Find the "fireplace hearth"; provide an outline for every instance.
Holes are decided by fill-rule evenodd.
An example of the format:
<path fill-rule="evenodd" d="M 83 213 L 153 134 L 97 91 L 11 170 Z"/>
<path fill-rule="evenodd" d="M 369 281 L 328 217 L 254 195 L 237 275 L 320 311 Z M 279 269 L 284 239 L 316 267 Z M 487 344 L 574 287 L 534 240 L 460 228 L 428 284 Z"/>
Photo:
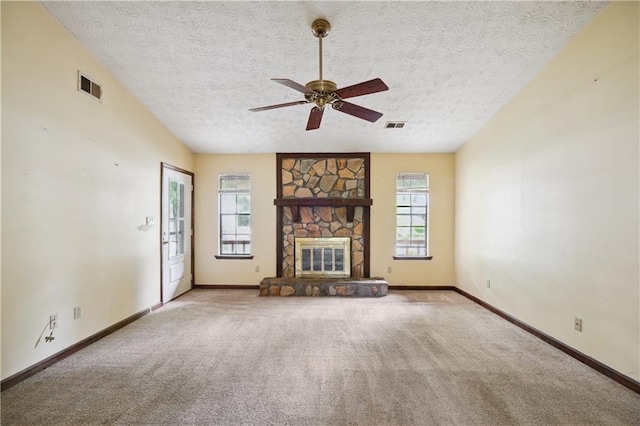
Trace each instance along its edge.
<path fill-rule="evenodd" d="M 351 279 L 336 279 L 292 278 L 268 277 L 262 280 L 260 284 L 260 296 L 281 296 L 286 297 L 301 296 L 320 297 L 325 296 L 348 297 L 382 297 L 388 295 L 388 283 L 383 278 Z"/>

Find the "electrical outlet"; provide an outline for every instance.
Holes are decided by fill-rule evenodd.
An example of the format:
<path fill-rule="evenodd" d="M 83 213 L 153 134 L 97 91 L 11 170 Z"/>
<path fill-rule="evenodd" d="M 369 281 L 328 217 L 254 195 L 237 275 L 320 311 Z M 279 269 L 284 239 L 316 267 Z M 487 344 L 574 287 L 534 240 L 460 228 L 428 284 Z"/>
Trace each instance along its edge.
<path fill-rule="evenodd" d="M 74 306 L 74 319 L 80 319 L 81 317 L 81 308 L 80 306 L 76 306 L 75 308 Z"/>
<path fill-rule="evenodd" d="M 488 279 L 486 281 L 486 287 L 489 288 L 491 287 L 491 281 L 492 280 Z"/>
<path fill-rule="evenodd" d="M 392 273 L 392 268 L 393 267 L 389 266 L 387 268 L 387 273 Z"/>
<path fill-rule="evenodd" d="M 574 329 L 580 332 L 582 332 L 582 319 L 577 317 L 575 317 L 574 320 Z"/>
<path fill-rule="evenodd" d="M 52 330 L 58 326 L 58 315 L 56 314 L 52 314 L 51 316 L 50 314 L 49 327 Z"/>
<path fill-rule="evenodd" d="M 255 271 L 256 273 L 260 272 L 260 266 L 255 266 Z"/>

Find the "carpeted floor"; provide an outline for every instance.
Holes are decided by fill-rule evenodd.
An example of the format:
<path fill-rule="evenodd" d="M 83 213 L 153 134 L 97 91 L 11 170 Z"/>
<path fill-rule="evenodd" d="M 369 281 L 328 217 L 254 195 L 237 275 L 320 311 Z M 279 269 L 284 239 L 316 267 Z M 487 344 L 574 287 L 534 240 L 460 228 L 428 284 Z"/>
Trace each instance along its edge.
<path fill-rule="evenodd" d="M 2 425 L 120 424 L 143 425 L 518 425 L 640 425 L 640 396 L 584 365 L 452 291 L 393 291 L 383 299 L 315 298 L 258 298 L 256 290 L 195 290 L 2 393 Z"/>

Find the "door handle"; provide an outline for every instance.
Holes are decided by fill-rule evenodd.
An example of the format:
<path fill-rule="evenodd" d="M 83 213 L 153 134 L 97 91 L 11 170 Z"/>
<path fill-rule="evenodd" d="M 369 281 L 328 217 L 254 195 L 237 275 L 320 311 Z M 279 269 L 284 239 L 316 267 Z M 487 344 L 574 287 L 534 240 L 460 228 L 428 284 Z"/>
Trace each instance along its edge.
<path fill-rule="evenodd" d="M 169 244 L 169 241 L 167 241 L 163 240 L 162 243 L 163 244 Z"/>

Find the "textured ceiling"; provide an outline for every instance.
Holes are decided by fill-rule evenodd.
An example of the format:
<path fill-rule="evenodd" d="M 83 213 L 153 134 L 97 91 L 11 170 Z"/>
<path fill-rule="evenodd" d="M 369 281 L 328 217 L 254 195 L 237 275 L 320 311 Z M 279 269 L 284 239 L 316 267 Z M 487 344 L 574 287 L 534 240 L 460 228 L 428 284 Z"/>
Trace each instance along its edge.
<path fill-rule="evenodd" d="M 554 55 L 608 4 L 601 2 L 312 2 L 43 2 L 44 6 L 134 95 L 183 142 L 197 153 L 331 152 L 359 151 L 380 152 L 454 152 L 480 129 L 508 100 L 536 75 Z M 324 41 L 324 77 L 343 87 L 379 77 L 390 87 L 389 91 L 348 99 L 353 103 L 385 113 L 381 119 L 373 124 L 330 109 L 325 112 L 320 130 L 304 131 L 311 105 L 301 105 L 255 113 L 248 108 L 301 100 L 303 94 L 273 82 L 270 78 L 288 78 L 303 84 L 318 78 L 318 40 L 311 34 L 311 23 L 320 16 L 329 20 L 333 29 Z M 409 121 L 405 129 L 384 129 L 387 121 Z M 109 87 L 104 88 L 107 103 Z"/>

